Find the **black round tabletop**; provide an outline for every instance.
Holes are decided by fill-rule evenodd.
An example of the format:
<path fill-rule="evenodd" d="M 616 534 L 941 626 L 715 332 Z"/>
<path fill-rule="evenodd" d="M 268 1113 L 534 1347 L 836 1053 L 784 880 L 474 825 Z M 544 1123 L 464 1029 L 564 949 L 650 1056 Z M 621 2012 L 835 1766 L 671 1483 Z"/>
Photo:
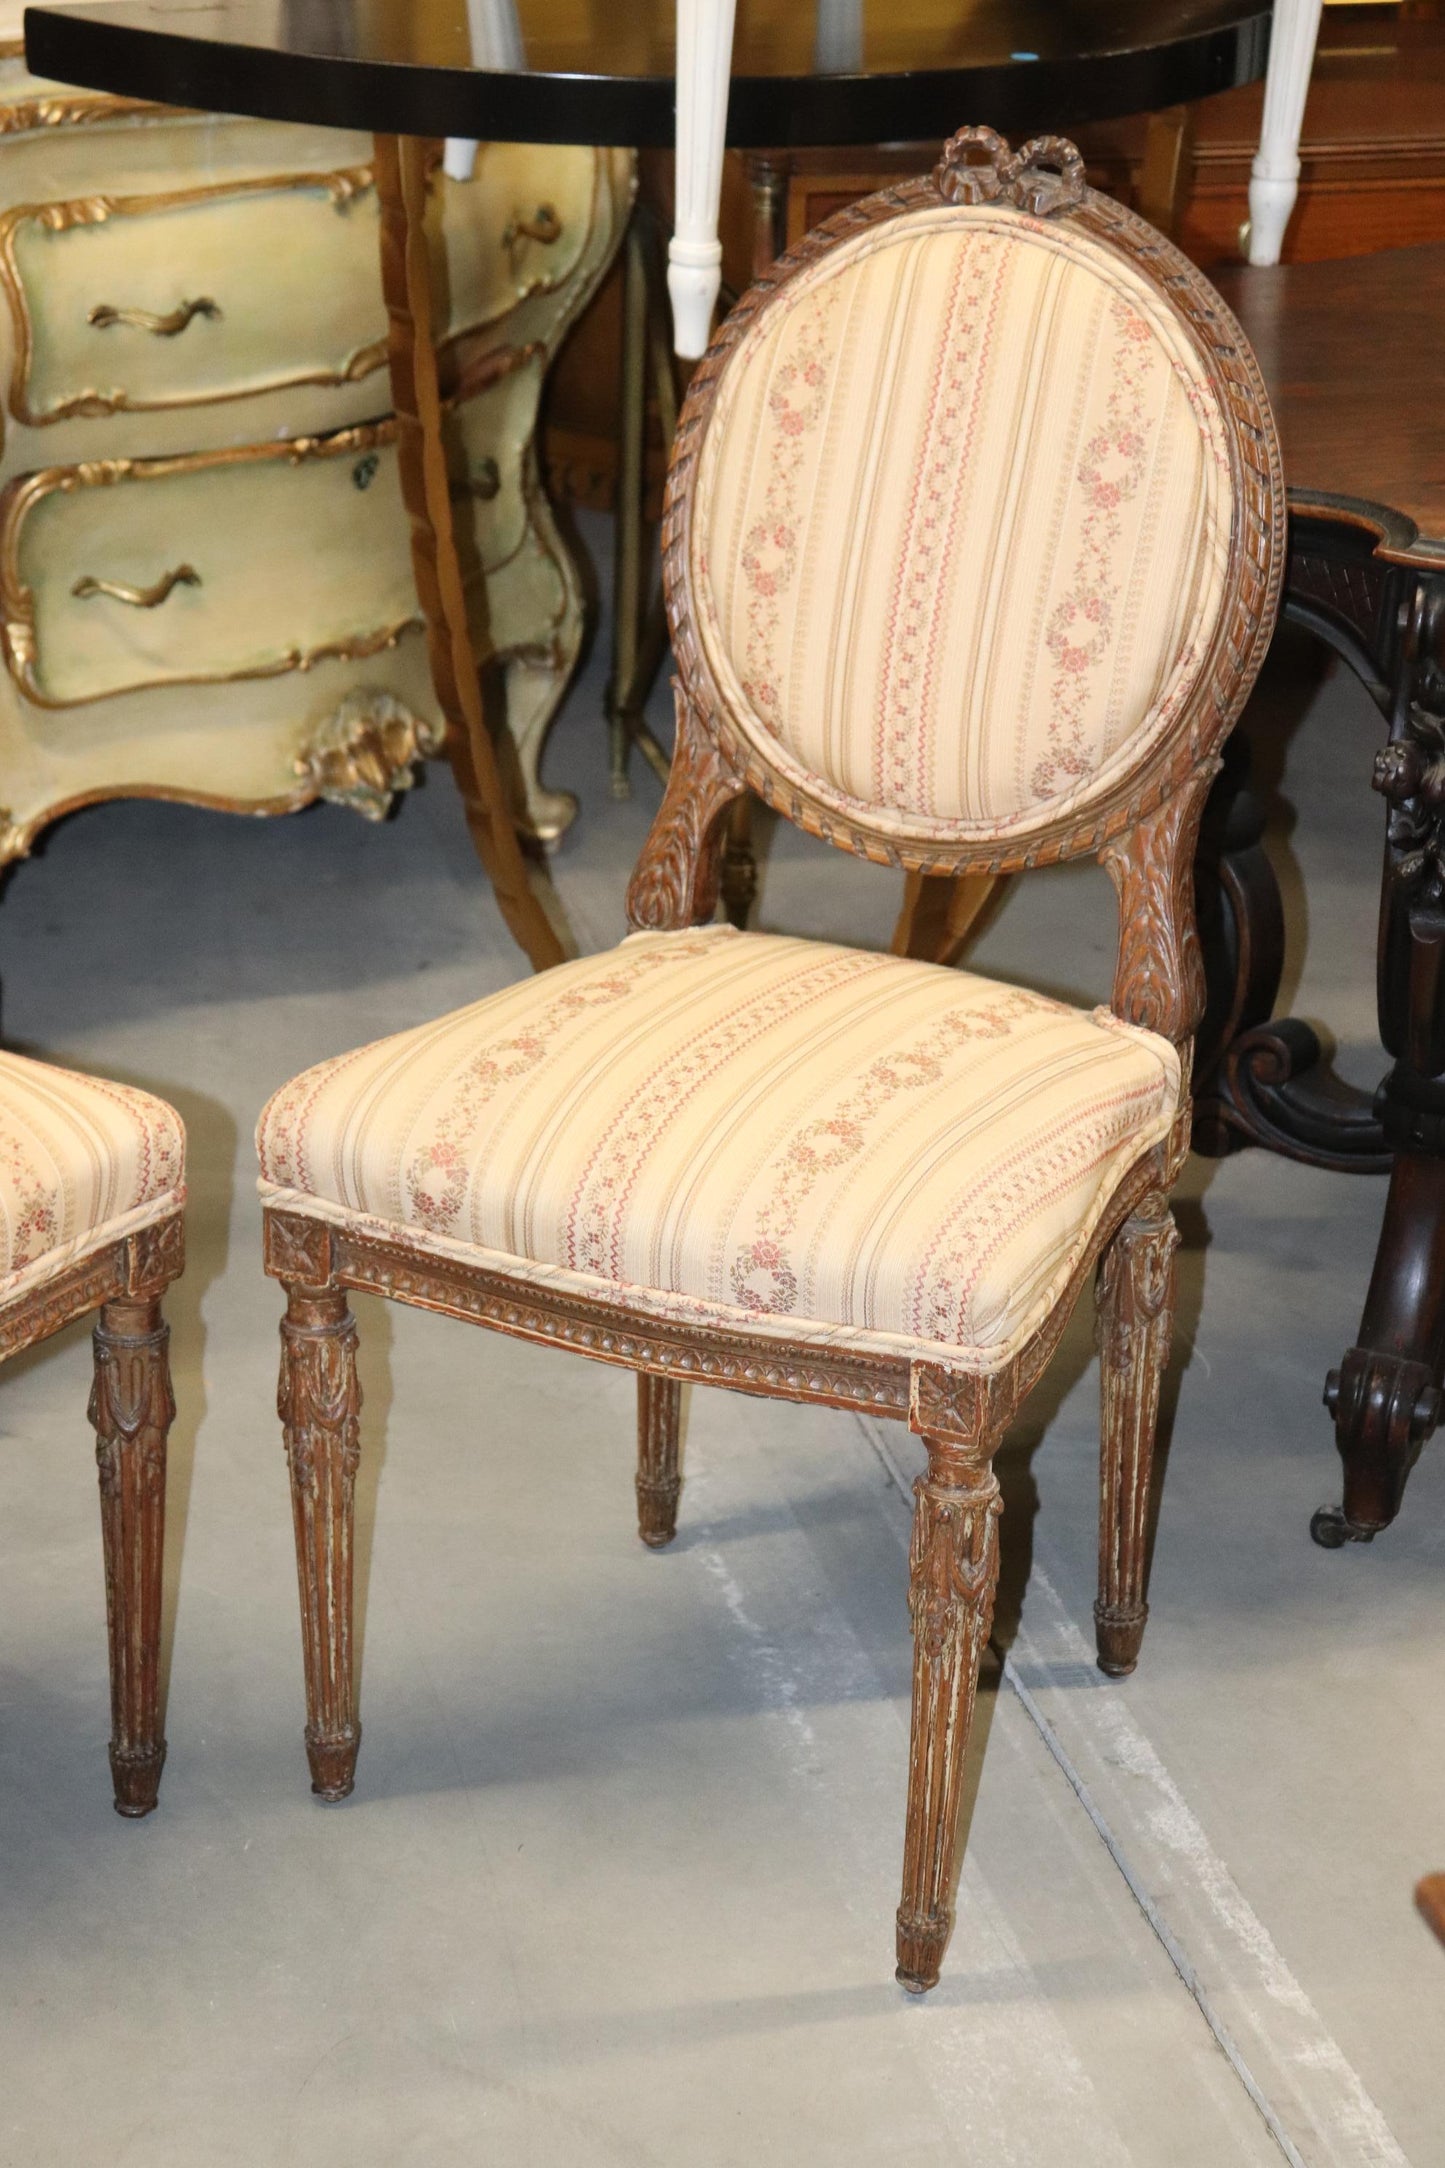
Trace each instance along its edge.
<path fill-rule="evenodd" d="M 25 19 L 27 60 L 34 73 L 68 83 L 192 108 L 401 134 L 670 147 L 674 137 L 673 0 L 100 0 L 100 4 L 28 8 Z M 727 141 L 751 148 L 931 140 L 965 123 L 986 123 L 1016 137 L 1193 99 L 1258 77 L 1267 57 L 1270 9 L 1262 0 L 738 0 Z"/>

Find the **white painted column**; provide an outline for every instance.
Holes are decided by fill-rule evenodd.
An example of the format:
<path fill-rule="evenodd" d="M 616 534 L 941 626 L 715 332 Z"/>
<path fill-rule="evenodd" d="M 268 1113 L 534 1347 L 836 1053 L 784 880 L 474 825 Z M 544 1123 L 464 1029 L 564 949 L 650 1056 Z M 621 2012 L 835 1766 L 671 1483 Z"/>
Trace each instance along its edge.
<path fill-rule="evenodd" d="M 473 66 L 520 73 L 527 66 L 514 0 L 466 0 Z M 446 175 L 454 181 L 469 181 L 473 175 L 478 144 L 475 140 L 448 138 L 445 143 L 443 164 Z"/>
<path fill-rule="evenodd" d="M 721 250 L 718 227 L 735 9 L 735 0 L 677 0 L 675 231 L 669 246 L 668 288 L 672 306 L 675 351 L 685 359 L 698 359 L 706 350 L 721 280 Z"/>
<path fill-rule="evenodd" d="M 1279 261 L 1284 234 L 1297 197 L 1300 166 L 1299 145 L 1304 109 L 1322 12 L 1322 0 L 1275 0 L 1260 144 L 1253 163 L 1249 194 L 1250 217 L 1244 236 L 1249 263 L 1271 266 Z"/>

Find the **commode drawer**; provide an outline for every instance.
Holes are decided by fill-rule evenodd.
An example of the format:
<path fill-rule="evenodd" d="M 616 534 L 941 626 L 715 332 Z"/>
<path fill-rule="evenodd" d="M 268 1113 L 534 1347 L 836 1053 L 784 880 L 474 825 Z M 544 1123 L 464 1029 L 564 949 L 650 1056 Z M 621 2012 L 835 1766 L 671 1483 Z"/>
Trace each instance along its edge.
<path fill-rule="evenodd" d="M 6 664 L 29 699 L 63 708 L 146 687 L 271 676 L 303 670 L 328 657 L 364 658 L 420 628 L 390 422 L 295 442 L 171 458 L 87 462 L 19 477 L 0 498 L 0 608 Z"/>
<path fill-rule="evenodd" d="M 498 323 L 525 300 L 564 284 L 574 273 L 600 216 L 611 216 L 601 167 L 608 154 L 589 147 L 498 143 L 479 145 L 472 180 L 461 183 L 441 181 L 448 286 L 451 296 L 448 336 Z"/>
<path fill-rule="evenodd" d="M 31 427 L 75 416 L 193 406 L 307 385 L 342 385 L 384 368 L 386 352 L 379 268 L 378 206 L 369 166 L 352 167 L 146 195 L 98 196 L 14 207 L 0 216 L 0 273 L 12 318 L 14 355 L 8 403 L 15 418 Z M 598 154 L 587 148 L 487 144 L 470 183 L 441 185 L 452 336 L 496 323 L 532 296 L 562 283 L 573 273 L 597 218 Z"/>
<path fill-rule="evenodd" d="M 305 384 L 343 384 L 385 366 L 385 326 L 378 293 L 377 220 L 369 167 L 270 178 L 258 182 L 127 197 L 96 197 L 12 208 L 0 218 L 0 269 L 13 321 L 14 355 L 8 404 L 16 419 L 32 425 L 73 416 L 194 405 Z"/>

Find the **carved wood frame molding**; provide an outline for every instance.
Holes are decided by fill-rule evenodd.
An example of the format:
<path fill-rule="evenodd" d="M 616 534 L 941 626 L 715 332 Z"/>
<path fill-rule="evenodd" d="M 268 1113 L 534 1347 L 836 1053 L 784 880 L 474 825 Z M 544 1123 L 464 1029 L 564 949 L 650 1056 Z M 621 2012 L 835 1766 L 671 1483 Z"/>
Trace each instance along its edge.
<path fill-rule="evenodd" d="M 995 1443 L 1045 1368 L 1102 1253 L 1144 1198 L 1169 1186 L 1183 1155 L 1184 1137 L 1178 1132 L 1135 1165 L 1118 1188 L 1048 1317 L 1014 1358 L 992 1373 L 955 1371 L 925 1357 L 830 1348 L 746 1329 L 652 1317 L 614 1298 L 548 1290 L 528 1280 L 287 1208 L 267 1206 L 262 1215 L 265 1272 L 288 1286 L 312 1291 L 340 1287 L 390 1299 L 635 1371 L 767 1397 L 851 1409 L 906 1423 L 917 1434 L 966 1448 Z"/>
<path fill-rule="evenodd" d="M 173 1213 L 57 1270 L 55 1276 L 19 1295 L 0 1302 L 0 1362 L 48 1338 L 76 1319 L 115 1299 L 142 1300 L 159 1297 L 183 1269 L 185 1253 L 184 1210 L 178 1207 Z"/>
<path fill-rule="evenodd" d="M 1119 1015 L 1186 1045 L 1202 1010 L 1203 988 L 1192 896 L 1192 855 L 1200 816 L 1222 745 L 1253 684 L 1277 618 L 1285 558 L 1285 492 L 1278 439 L 1259 367 L 1240 327 L 1207 280 L 1173 245 L 1135 214 L 1083 185 L 1077 151 L 1060 138 L 1037 139 L 1016 155 L 989 129 L 965 129 L 952 139 L 934 173 L 882 191 L 836 214 L 790 250 L 740 298 L 693 377 L 679 423 L 669 474 L 662 532 L 664 577 L 677 673 L 678 746 L 671 782 L 628 893 L 632 926 L 665 931 L 709 918 L 716 903 L 718 826 L 730 802 L 751 791 L 803 829 L 862 858 L 922 874 L 997 876 L 1090 854 L 1104 860 L 1119 892 L 1123 930 L 1113 1004 Z M 1187 334 L 1221 409 L 1233 500 L 1223 599 L 1203 669 L 1170 729 L 1094 801 L 1022 835 L 943 842 L 905 836 L 839 813 L 775 768 L 743 733 L 705 658 L 690 583 L 691 534 L 702 446 L 727 368 L 743 339 L 802 275 L 864 232 L 960 201 L 986 201 L 998 213 L 1043 218 L 1084 233 L 1149 281 Z"/>

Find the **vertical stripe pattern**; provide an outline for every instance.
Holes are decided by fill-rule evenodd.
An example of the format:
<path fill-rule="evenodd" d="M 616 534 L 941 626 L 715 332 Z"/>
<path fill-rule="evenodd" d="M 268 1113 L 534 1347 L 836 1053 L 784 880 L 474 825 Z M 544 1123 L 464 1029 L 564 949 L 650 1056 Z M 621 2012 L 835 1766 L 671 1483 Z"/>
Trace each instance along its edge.
<path fill-rule="evenodd" d="M 263 1194 L 324 1205 L 594 1289 L 609 1285 L 645 1308 L 683 1301 L 730 1321 L 787 1320 L 796 1334 L 845 1332 L 999 1355 L 1044 1317 L 1120 1179 L 1173 1122 L 1179 1099 L 1179 1059 L 1165 1040 L 1022 990 L 886 955 L 721 928 L 634 937 L 613 952 L 552 970 L 433 1023 L 323 1064 L 282 1088 L 258 1127 Z"/>
<path fill-rule="evenodd" d="M 1168 305 L 1132 266 L 1080 231 L 991 207 L 962 206 L 878 227 L 836 250 L 782 294 L 730 355 L 707 428 L 694 503 L 692 575 L 705 653 L 739 723 L 771 766 L 848 813 L 867 812 L 897 832 L 922 836 L 1026 829 L 1098 795 L 1165 731 L 1198 677 L 1219 615 L 1230 527 L 1231 491 L 1223 423 L 1197 353 Z"/>
<path fill-rule="evenodd" d="M 185 1139 L 179 1116 L 166 1103 L 135 1089 L 7 1054 L 0 1054 L 0 1297 L 12 1297 L 77 1257 L 171 1209 L 183 1196 Z"/>

